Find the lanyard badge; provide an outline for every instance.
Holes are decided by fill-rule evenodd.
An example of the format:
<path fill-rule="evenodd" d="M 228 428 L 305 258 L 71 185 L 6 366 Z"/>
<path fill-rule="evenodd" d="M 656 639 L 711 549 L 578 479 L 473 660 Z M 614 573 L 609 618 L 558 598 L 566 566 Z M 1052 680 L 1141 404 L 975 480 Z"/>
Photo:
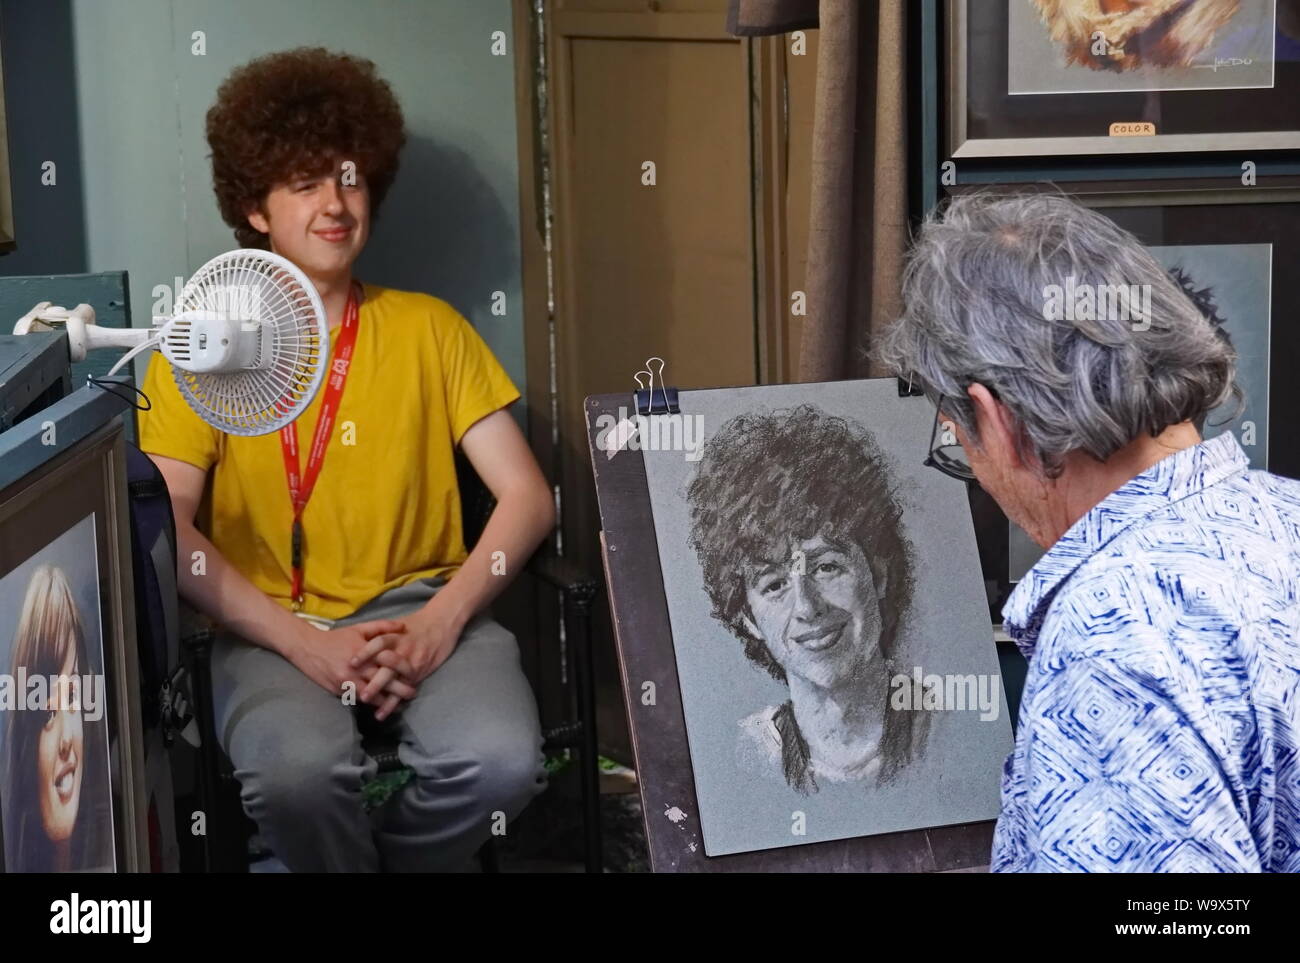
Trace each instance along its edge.
<path fill-rule="evenodd" d="M 291 422 L 281 430 L 280 436 L 293 515 L 291 532 L 292 608 L 295 612 L 301 611 L 304 603 L 303 582 L 303 535 L 302 516 L 323 464 L 328 441 L 347 378 L 357 334 L 361 286 L 355 281 L 350 292 L 339 337 L 335 342 L 323 399 L 309 451 L 305 475 L 300 477 L 296 422 Z"/>

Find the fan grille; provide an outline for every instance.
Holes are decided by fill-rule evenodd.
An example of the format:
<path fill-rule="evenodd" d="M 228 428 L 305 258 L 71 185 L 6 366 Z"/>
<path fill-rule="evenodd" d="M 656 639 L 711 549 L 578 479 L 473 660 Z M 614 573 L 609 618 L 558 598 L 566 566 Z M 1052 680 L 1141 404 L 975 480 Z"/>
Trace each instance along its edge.
<path fill-rule="evenodd" d="M 314 285 L 294 264 L 274 253 L 252 249 L 242 249 L 220 255 L 205 264 L 186 284 L 175 307 L 177 317 L 189 312 L 202 312 L 237 320 L 255 320 L 271 326 L 269 357 L 258 356 L 255 368 L 223 374 L 189 372 L 173 364 L 172 370 L 179 389 L 200 416 L 226 433 L 237 435 L 259 435 L 276 431 L 296 418 L 310 404 L 323 379 L 328 360 L 329 334 L 324 309 Z"/>

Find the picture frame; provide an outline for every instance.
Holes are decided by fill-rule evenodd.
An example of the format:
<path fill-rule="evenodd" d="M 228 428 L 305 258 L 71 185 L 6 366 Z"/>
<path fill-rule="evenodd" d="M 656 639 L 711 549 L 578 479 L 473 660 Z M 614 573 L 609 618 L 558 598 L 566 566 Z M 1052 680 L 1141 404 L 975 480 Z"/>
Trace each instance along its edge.
<path fill-rule="evenodd" d="M 0 254 L 9 253 L 17 249 L 13 209 L 7 116 L 3 74 L 3 44 L 0 42 Z"/>
<path fill-rule="evenodd" d="M 1272 186 L 1225 186 L 1221 180 L 1204 179 L 1158 189 L 1143 181 L 1083 182 L 1060 187 L 1082 204 L 1104 212 L 1149 247 L 1271 245 L 1271 267 L 1268 293 L 1267 392 L 1261 404 L 1266 415 L 1265 460 L 1252 466 L 1292 478 L 1300 478 L 1300 428 L 1296 424 L 1300 406 L 1290 389 L 1288 360 L 1300 356 L 1300 333 L 1288 321 L 1300 311 L 1300 290 L 1288 283 L 1287 265 L 1300 263 L 1300 178 L 1280 178 Z M 1008 584 L 1015 584 L 1044 552 L 1009 520 Z M 949 188 L 953 195 L 974 192 L 1003 193 L 1059 190 L 1055 185 L 1040 183 L 989 186 L 971 185 Z M 1234 320 L 1228 317 L 1226 330 L 1232 337 Z M 1253 447 L 1242 445 L 1249 455 Z"/>
<path fill-rule="evenodd" d="M 1254 459 L 1253 467 L 1300 479 L 1300 429 L 1295 426 L 1300 409 L 1289 389 L 1287 361 L 1300 353 L 1300 334 L 1288 320 L 1300 314 L 1300 290 L 1287 283 L 1287 267 L 1300 262 L 1300 185 L 1209 187 L 1175 190 L 1135 190 L 1130 186 L 1077 185 L 1070 193 L 1087 206 L 1101 210 L 1149 247 L 1236 247 L 1244 245 L 1270 245 L 1272 254 L 1268 291 L 1260 299 L 1267 302 L 1267 360 L 1262 373 L 1251 371 L 1258 351 L 1247 347 L 1238 330 L 1236 344 L 1240 353 L 1238 374 L 1249 397 L 1252 383 L 1265 383 L 1268 389 L 1255 407 L 1265 416 L 1265 458 Z M 1235 319 L 1228 317 L 1226 329 L 1232 337 Z"/>
<path fill-rule="evenodd" d="M 1277 37 L 1268 87 L 1260 79 L 1241 87 L 1163 86 L 1153 79 L 1130 90 L 1064 90 L 1012 93 L 1010 59 L 1013 2 L 1018 20 L 1024 19 L 1030 0 L 1010 0 L 1006 3 L 945 0 L 943 22 L 946 74 L 943 78 L 946 152 L 952 159 L 1139 155 L 1186 152 L 1286 150 L 1300 148 L 1300 122 L 1293 106 L 1300 95 L 1300 57 L 1293 58 L 1300 41 L 1273 23 Z M 1018 60 L 1041 59 L 1041 52 L 1031 54 L 1022 43 Z M 1188 67 L 1179 75 L 1179 84 L 1197 83 L 1185 78 Z"/>
<path fill-rule="evenodd" d="M 48 445 L 48 457 L 16 478 L 9 472 L 0 493 L 0 577 L 31 570 L 61 539 L 65 541 L 77 527 L 93 532 L 95 582 L 88 596 L 98 599 L 99 612 L 81 611 L 88 638 L 97 619 L 102 647 L 102 716 L 105 733 L 108 799 L 111 803 L 111 861 L 71 869 L 128 872 L 149 871 L 145 780 L 135 633 L 123 422 L 116 412 L 105 421 L 108 394 L 87 387 L 0 436 L 0 448 L 17 463 L 33 461 L 33 433 L 40 432 L 63 443 Z M 6 607 L 1 636 L 12 650 L 16 631 L 8 622 L 20 616 Z M 24 801 L 0 798 L 0 813 Z M 8 840 L 0 839 L 0 870 L 4 869 Z M 82 812 L 98 801 L 81 793 Z M 87 736 L 87 764 L 95 762 Z M 8 781 L 1 782 L 0 793 L 7 791 Z"/>

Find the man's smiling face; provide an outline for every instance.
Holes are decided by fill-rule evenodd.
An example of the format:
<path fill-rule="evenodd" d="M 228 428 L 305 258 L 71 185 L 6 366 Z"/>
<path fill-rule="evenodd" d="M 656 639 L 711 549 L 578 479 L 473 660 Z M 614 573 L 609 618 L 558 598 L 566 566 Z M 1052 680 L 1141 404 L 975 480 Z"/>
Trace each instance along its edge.
<path fill-rule="evenodd" d="M 855 543 L 830 541 L 820 536 L 791 543 L 790 558 L 755 561 L 746 571 L 745 589 L 749 615 L 741 616 L 750 632 L 763 640 L 788 677 L 796 677 L 826 689 L 851 681 L 878 647 L 882 628 L 878 604 L 878 591 L 865 556 Z M 804 554 L 800 564 L 795 552 Z"/>
<path fill-rule="evenodd" d="M 370 215 L 369 190 L 361 171 L 348 171 L 340 161 L 334 165 L 332 173 L 296 177 L 271 189 L 264 202 L 263 211 L 249 212 L 249 222 L 256 230 L 269 235 L 272 251 L 286 257 L 313 278 L 332 278 L 348 271 L 368 239 Z"/>

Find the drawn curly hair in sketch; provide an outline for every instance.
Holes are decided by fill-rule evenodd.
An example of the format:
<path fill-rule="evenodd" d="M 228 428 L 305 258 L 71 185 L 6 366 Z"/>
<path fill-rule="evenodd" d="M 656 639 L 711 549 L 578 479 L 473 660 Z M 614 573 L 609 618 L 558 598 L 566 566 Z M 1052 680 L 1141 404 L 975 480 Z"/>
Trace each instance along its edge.
<path fill-rule="evenodd" d="M 1232 347 L 1232 341 L 1226 327 L 1227 321 L 1222 315 L 1212 286 L 1199 287 L 1197 282 L 1183 265 L 1175 265 L 1168 272 L 1195 306 L 1209 321 L 1215 334 L 1228 346 Z M 1196 430 L 1203 433 L 1208 413 L 1198 417 L 1195 421 Z M 1213 423 L 1216 427 L 1222 423 Z M 1233 420 L 1228 416 L 1227 421 Z"/>
<path fill-rule="evenodd" d="M 1215 332 L 1222 340 L 1231 346 L 1231 340 L 1225 328 L 1226 320 L 1221 314 L 1212 286 L 1198 287 L 1196 281 L 1183 265 L 1177 265 L 1170 269 L 1169 273 L 1196 307 L 1210 322 Z"/>
<path fill-rule="evenodd" d="M 1238 12 L 1240 0 L 1032 0 L 1054 43 L 1063 50 L 1067 63 L 1081 65 L 1096 70 L 1129 71 L 1145 67 L 1189 67 L 1212 43 L 1216 35 Z"/>
<path fill-rule="evenodd" d="M 871 437 L 855 423 L 806 404 L 791 409 L 738 414 L 710 438 L 687 492 L 691 524 L 690 543 L 698 557 L 713 616 L 741 641 L 747 659 L 790 688 L 793 701 L 751 721 L 769 734 L 789 783 L 800 792 L 815 791 L 824 767 L 814 766 L 809 741 L 797 722 L 799 692 L 834 692 L 850 712 L 879 702 L 894 672 L 901 624 L 909 611 L 914 590 L 913 551 L 901 528 L 902 502 L 887 461 Z M 883 720 L 872 720 L 880 732 L 878 779 L 890 779 L 921 748 L 928 726 L 923 713 L 882 710 Z M 806 554 L 801 573 L 790 562 Z"/>

